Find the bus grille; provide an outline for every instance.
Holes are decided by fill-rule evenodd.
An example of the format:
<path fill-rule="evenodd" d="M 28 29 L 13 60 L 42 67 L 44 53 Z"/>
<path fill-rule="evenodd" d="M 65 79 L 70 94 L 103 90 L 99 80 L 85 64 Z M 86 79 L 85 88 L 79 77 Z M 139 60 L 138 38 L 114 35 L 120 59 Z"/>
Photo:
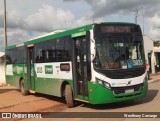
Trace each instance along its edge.
<path fill-rule="evenodd" d="M 143 88 L 143 82 L 142 84 L 134 85 L 135 86 L 122 87 L 112 87 L 113 92 L 116 94 L 121 94 L 125 93 L 126 88 L 127 89 L 132 89 L 130 88 L 134 89 L 134 92 L 141 91 Z"/>
<path fill-rule="evenodd" d="M 124 79 L 137 77 L 143 75 L 145 72 L 145 68 L 143 67 L 144 68 L 139 68 L 125 69 L 111 70 L 96 70 L 100 73 L 105 74 L 108 78 L 115 79 Z"/>

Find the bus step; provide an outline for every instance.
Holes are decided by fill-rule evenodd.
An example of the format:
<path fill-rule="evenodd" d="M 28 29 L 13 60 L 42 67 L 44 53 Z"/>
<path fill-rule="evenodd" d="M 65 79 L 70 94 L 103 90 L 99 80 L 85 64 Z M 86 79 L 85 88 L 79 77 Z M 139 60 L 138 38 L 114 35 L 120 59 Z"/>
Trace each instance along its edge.
<path fill-rule="evenodd" d="M 89 103 L 89 101 L 84 100 L 77 98 L 73 100 L 84 102 L 87 103 Z"/>
<path fill-rule="evenodd" d="M 29 90 L 30 93 L 34 94 L 37 93 L 33 90 Z"/>

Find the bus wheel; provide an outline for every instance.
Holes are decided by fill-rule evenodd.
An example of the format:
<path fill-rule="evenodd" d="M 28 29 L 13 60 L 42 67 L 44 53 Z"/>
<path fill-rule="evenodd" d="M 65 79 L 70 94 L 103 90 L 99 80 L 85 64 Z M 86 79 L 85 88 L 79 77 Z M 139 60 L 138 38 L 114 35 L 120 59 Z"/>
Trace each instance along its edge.
<path fill-rule="evenodd" d="M 68 108 L 70 108 L 74 107 L 73 97 L 72 90 L 69 84 L 68 83 L 65 87 L 65 99 L 68 106 Z"/>
<path fill-rule="evenodd" d="M 21 80 L 20 84 L 20 88 L 22 95 L 28 95 L 29 93 L 26 89 L 25 91 L 24 84 L 24 80 Z"/>

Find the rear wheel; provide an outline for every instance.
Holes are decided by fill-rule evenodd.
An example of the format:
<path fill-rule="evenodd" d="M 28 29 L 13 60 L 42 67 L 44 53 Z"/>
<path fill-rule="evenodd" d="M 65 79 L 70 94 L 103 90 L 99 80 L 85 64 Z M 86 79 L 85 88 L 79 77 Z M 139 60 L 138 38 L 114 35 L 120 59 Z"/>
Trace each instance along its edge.
<path fill-rule="evenodd" d="M 21 80 L 20 84 L 20 88 L 22 95 L 28 95 L 29 93 L 29 91 L 25 90 L 24 85 L 24 80 Z"/>
<path fill-rule="evenodd" d="M 70 108 L 74 107 L 73 96 L 72 90 L 70 85 L 68 83 L 65 87 L 65 99 L 68 106 Z"/>

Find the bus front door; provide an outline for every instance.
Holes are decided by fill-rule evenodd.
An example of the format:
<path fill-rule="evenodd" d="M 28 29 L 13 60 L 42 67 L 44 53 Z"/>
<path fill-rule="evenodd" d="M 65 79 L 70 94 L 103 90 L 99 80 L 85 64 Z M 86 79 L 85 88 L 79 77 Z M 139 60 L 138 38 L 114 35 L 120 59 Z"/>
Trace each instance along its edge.
<path fill-rule="evenodd" d="M 27 58 L 28 56 L 27 61 L 27 70 L 28 84 L 28 89 L 34 91 L 35 89 L 35 85 L 34 70 L 34 45 L 29 45 L 27 51 Z"/>
<path fill-rule="evenodd" d="M 75 58 L 74 56 L 75 60 L 75 67 L 76 83 L 76 88 L 77 96 L 79 99 L 88 100 L 88 78 L 89 74 L 87 70 L 88 70 L 87 65 L 88 65 L 87 61 L 88 59 L 87 55 L 88 55 L 87 49 L 87 45 L 86 38 L 84 37 L 79 37 L 74 39 L 75 53 L 74 51 Z"/>

